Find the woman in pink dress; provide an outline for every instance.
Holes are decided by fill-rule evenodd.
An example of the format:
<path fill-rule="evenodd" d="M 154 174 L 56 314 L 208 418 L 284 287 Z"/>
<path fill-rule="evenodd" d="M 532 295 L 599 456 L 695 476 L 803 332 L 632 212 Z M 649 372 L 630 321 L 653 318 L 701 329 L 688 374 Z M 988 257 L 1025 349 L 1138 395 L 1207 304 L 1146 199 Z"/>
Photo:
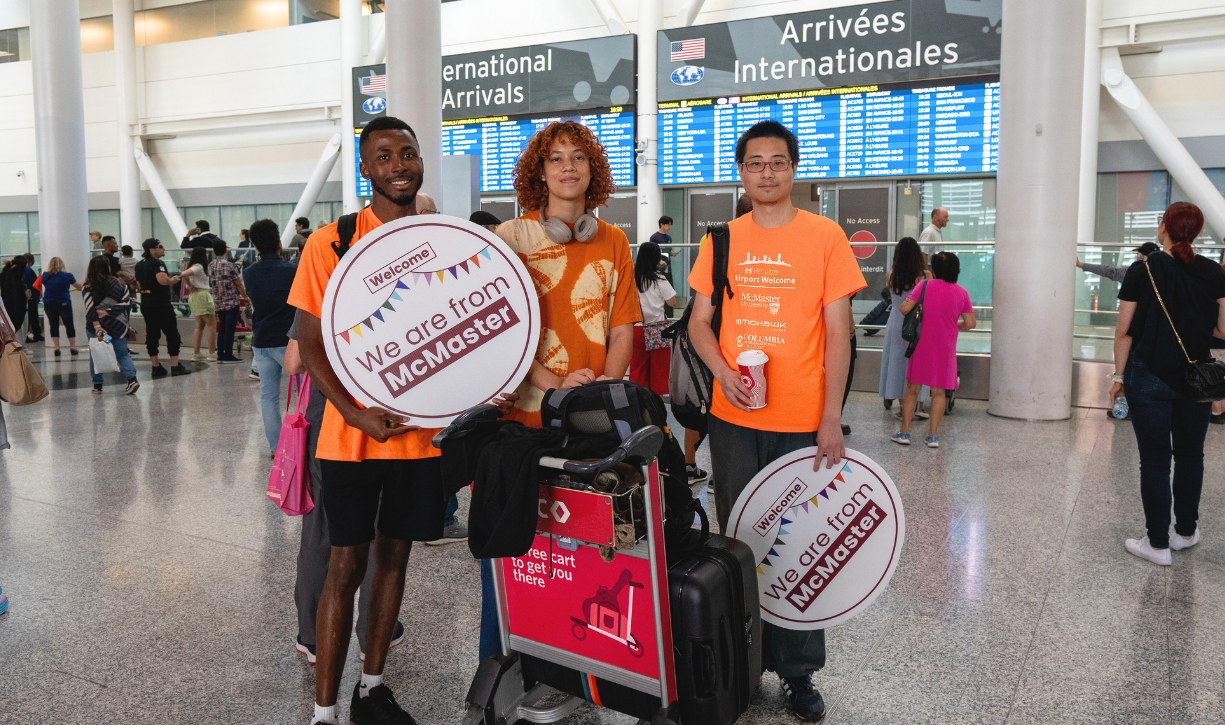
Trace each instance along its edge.
<path fill-rule="evenodd" d="M 895 443 L 910 445 L 909 430 L 920 389 L 925 385 L 931 388 L 931 414 L 925 443 L 930 449 L 939 447 L 938 429 L 945 411 L 946 391 L 957 388 L 956 344 L 959 331 L 975 329 L 976 321 L 968 292 L 956 283 L 960 270 L 959 258 L 951 252 L 942 252 L 931 257 L 930 266 L 934 279 L 918 284 L 900 308 L 901 314 L 907 314 L 924 298 L 920 336 L 909 358 L 901 431 L 890 437 Z"/>

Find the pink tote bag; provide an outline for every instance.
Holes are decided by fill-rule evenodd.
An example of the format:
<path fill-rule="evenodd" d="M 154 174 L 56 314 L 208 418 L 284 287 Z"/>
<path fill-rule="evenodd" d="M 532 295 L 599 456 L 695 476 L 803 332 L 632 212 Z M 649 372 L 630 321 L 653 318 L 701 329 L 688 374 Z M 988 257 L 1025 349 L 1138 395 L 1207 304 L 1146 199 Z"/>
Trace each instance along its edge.
<path fill-rule="evenodd" d="M 289 413 L 289 405 L 293 398 L 293 382 L 291 378 L 290 394 L 273 464 L 268 480 L 267 495 L 287 515 L 294 516 L 306 514 L 314 508 L 309 477 L 307 457 L 307 440 L 309 425 L 303 413 L 309 401 L 309 374 L 300 376 L 297 388 L 297 403 L 293 414 Z"/>

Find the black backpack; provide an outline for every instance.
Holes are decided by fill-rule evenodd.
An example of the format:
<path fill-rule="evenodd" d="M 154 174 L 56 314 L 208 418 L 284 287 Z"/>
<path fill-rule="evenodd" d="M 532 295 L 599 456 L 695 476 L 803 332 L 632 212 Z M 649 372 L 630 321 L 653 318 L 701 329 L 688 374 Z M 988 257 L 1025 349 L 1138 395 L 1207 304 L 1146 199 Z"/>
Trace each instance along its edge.
<path fill-rule="evenodd" d="M 704 435 L 707 431 L 707 418 L 712 402 L 714 375 L 698 354 L 689 336 L 688 329 L 694 303 L 691 298 L 680 320 L 662 331 L 661 336 L 673 340 L 669 384 L 669 395 L 672 413 L 680 425 Z M 711 325 L 717 340 L 720 334 L 724 293 L 729 300 L 733 297 L 727 274 L 730 242 L 730 233 L 727 224 L 719 224 L 710 228 L 713 257 L 712 264 L 712 277 L 713 289 L 711 299 L 714 310 Z"/>
<path fill-rule="evenodd" d="M 337 221 L 338 240 L 332 243 L 332 247 L 337 255 L 338 259 L 342 259 L 345 254 L 349 249 L 356 232 L 357 220 L 358 213 L 342 215 Z"/>
<path fill-rule="evenodd" d="M 667 413 L 661 397 L 648 389 L 628 381 L 607 379 L 568 389 L 550 389 L 544 395 L 541 408 L 542 426 L 560 428 L 569 433 L 604 438 L 615 447 L 631 433 L 645 426 L 654 425 L 664 432 L 665 438 L 657 457 L 662 476 L 665 519 L 664 533 L 669 546 L 678 545 L 693 524 L 695 501 L 689 488 L 683 449 L 669 430 Z"/>

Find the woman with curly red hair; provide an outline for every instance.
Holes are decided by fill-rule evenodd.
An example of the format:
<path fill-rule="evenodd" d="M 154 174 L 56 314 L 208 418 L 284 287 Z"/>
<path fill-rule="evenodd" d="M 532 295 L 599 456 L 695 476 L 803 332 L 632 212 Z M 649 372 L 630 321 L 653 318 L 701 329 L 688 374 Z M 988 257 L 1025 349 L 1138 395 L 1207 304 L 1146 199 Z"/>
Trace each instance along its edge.
<path fill-rule="evenodd" d="M 576 387 L 599 379 L 623 379 L 632 357 L 634 324 L 642 320 L 630 247 L 624 232 L 596 218 L 591 211 L 604 204 L 615 189 L 605 150 L 590 130 L 574 120 L 550 123 L 531 138 L 517 161 L 514 184 L 524 215 L 500 225 L 496 233 L 520 255 L 532 276 L 539 299 L 542 330 L 537 352 L 526 380 L 518 387 L 519 399 L 507 417 L 539 428 L 541 424 L 540 408 L 545 390 Z M 479 655 L 483 659 L 500 651 L 500 638 L 489 559 L 481 560 L 482 596 Z"/>
<path fill-rule="evenodd" d="M 516 164 L 514 184 L 524 215 L 501 225 L 497 232 L 524 260 L 536 286 L 542 319 L 542 333 L 535 361 L 519 392 L 521 397 L 510 417 L 535 426 L 540 426 L 540 404 L 546 389 L 573 387 L 603 378 L 622 379 L 631 361 L 634 323 L 641 321 L 632 257 L 626 235 L 614 226 L 598 220 L 591 211 L 604 204 L 615 189 L 605 150 L 589 128 L 573 120 L 550 123 L 530 139 Z"/>
<path fill-rule="evenodd" d="M 1225 337 L 1225 271 L 1218 262 L 1196 254 L 1191 244 L 1203 229 L 1204 219 L 1198 206 L 1178 201 L 1166 209 L 1157 233 L 1162 249 L 1131 265 L 1118 293 L 1119 309 L 1114 348 L 1115 371 L 1110 395 L 1112 405 L 1119 394 L 1126 393 L 1140 455 L 1140 488 L 1148 535 L 1140 539 L 1126 539 L 1125 548 L 1131 554 L 1160 565 L 1172 564 L 1171 550 L 1187 549 L 1199 542 L 1198 509 L 1203 479 L 1203 451 L 1211 404 L 1200 400 L 1184 383 L 1188 362 L 1211 360 L 1210 345 L 1213 337 Z M 1169 534 L 1173 502 L 1175 537 Z M 1171 458 L 1174 463 L 1171 491 Z"/>

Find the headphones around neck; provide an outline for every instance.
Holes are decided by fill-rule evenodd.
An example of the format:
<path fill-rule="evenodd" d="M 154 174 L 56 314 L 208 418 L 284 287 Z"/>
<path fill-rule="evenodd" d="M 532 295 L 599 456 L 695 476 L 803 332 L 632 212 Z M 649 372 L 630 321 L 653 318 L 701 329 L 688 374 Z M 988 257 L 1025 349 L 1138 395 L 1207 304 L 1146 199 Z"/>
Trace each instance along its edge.
<path fill-rule="evenodd" d="M 547 209 L 542 207 L 540 211 L 541 223 L 548 238 L 558 244 L 566 244 L 575 240 L 582 242 L 587 242 L 594 238 L 598 230 L 598 219 L 589 212 L 585 211 L 575 224 L 573 232 L 565 222 L 558 218 L 548 218 Z"/>

